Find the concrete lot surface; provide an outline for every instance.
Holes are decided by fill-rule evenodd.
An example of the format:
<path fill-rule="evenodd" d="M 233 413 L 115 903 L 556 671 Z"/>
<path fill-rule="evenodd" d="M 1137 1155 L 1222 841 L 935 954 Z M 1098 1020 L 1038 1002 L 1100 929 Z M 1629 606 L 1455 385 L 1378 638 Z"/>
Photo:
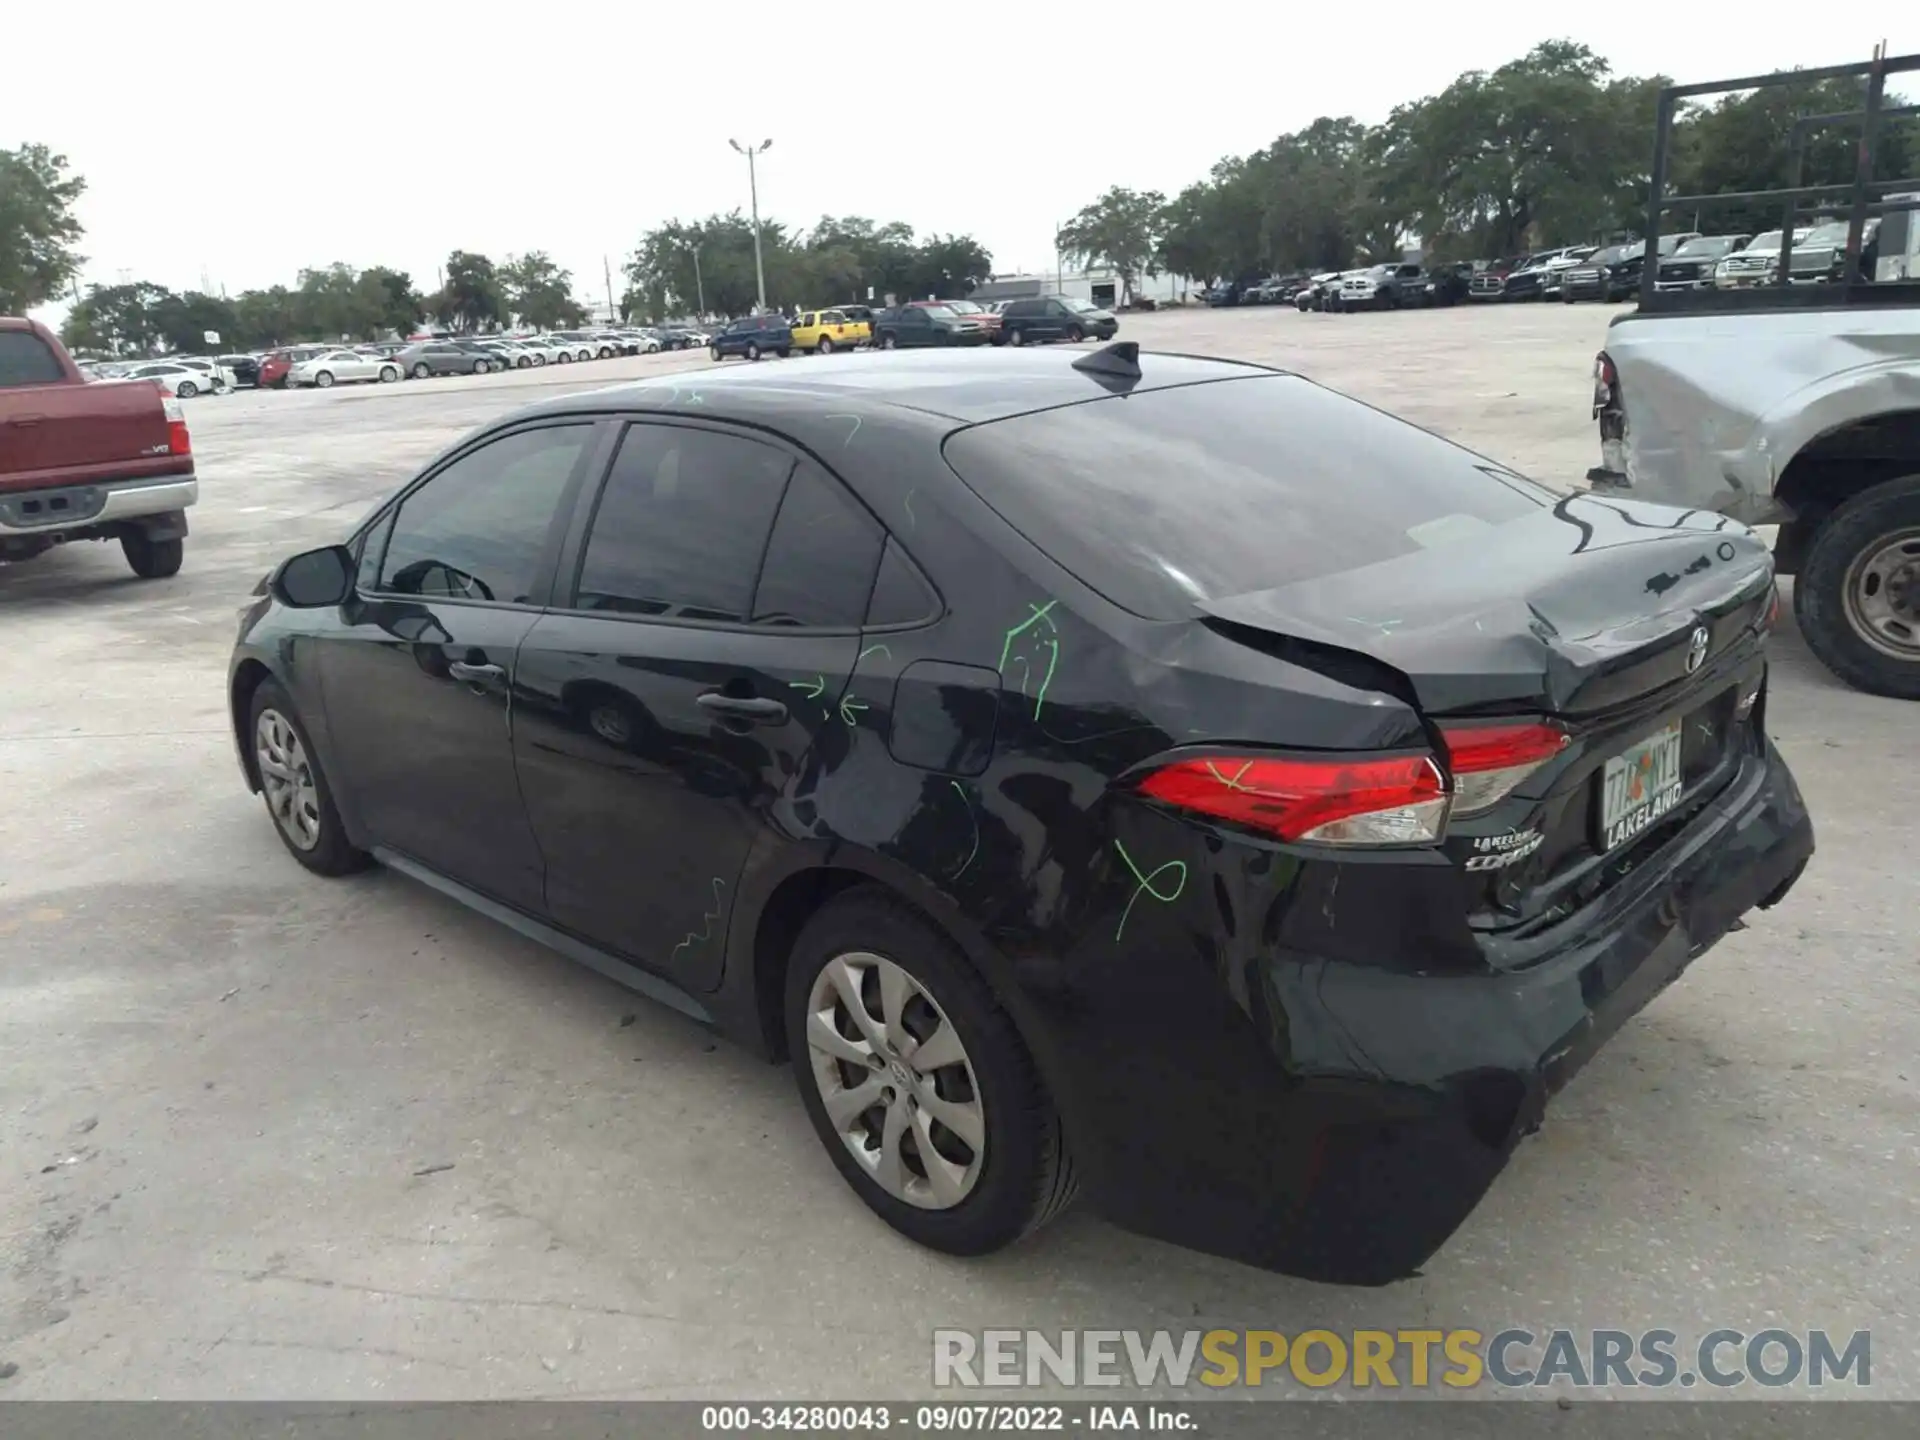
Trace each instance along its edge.
<path fill-rule="evenodd" d="M 1419 1278 L 1376 1292 L 1296 1282 L 1127 1236 L 1081 1210 L 1011 1254 L 968 1264 L 920 1251 L 881 1226 L 845 1188 L 807 1125 L 790 1076 L 394 874 L 324 882 L 294 865 L 236 771 L 222 688 L 237 607 L 274 559 L 337 537 L 423 461 L 473 426 L 560 387 L 709 364 L 704 356 L 659 356 L 489 377 L 200 400 L 188 405 L 204 489 L 179 578 L 137 583 L 113 547 L 81 545 L 0 574 L 0 1372 L 3 1398 L 839 1397 L 928 1393 L 933 1328 L 1620 1327 L 1873 1330 L 1873 1394 L 1919 1397 L 1920 972 L 1914 939 L 1920 734 L 1912 708 L 1846 691 L 1810 658 L 1788 621 L 1776 649 L 1771 724 L 1815 811 L 1821 851 L 1791 900 L 1731 937 L 1613 1041 L 1563 1095 L 1476 1214 Z M 1287 364 L 1560 484 L 1594 463 L 1588 376 L 1607 310 L 1542 305 L 1371 316 L 1310 316 L 1276 308 L 1127 318 L 1122 333 L 1149 346 Z"/>

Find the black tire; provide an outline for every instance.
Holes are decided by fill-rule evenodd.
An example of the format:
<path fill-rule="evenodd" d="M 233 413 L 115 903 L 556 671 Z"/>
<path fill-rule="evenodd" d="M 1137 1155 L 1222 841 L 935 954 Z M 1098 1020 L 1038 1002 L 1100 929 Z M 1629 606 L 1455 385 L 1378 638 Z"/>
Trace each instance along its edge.
<path fill-rule="evenodd" d="M 710 359 L 715 362 L 720 362 L 723 358 L 721 350 L 718 346 L 709 346 Z"/>
<path fill-rule="evenodd" d="M 413 365 L 411 373 L 415 379 L 422 379 L 429 378 L 432 373 L 431 367 L 427 362 L 421 361 Z"/>
<path fill-rule="evenodd" d="M 833 901 L 807 922 L 794 946 L 787 971 L 784 1004 L 788 1042 L 804 1104 L 816 1131 L 843 1178 L 877 1215 L 906 1237 L 941 1252 L 965 1256 L 991 1253 L 1017 1241 L 1062 1213 L 1077 1194 L 1077 1181 L 1059 1119 L 1017 1029 L 968 960 L 919 915 L 880 890 L 860 888 Z M 810 990 L 828 961 L 851 952 L 877 953 L 905 969 L 931 996 L 960 1037 L 978 1084 L 984 1129 L 984 1156 L 979 1176 L 966 1197 L 947 1209 L 922 1209 L 890 1194 L 866 1174 L 830 1121 L 814 1077 L 806 1030 Z"/>
<path fill-rule="evenodd" d="M 137 577 L 144 579 L 160 579 L 172 577 L 182 568 L 185 542 L 180 538 L 157 540 L 150 538 L 144 531 L 133 530 L 122 533 L 121 545 L 125 559 Z"/>
<path fill-rule="evenodd" d="M 878 348 L 891 351 L 897 348 L 897 338 L 893 332 L 883 332 L 878 343 Z"/>
<path fill-rule="evenodd" d="M 378 371 L 378 383 L 396 383 L 400 377 L 397 367 L 390 365 L 385 365 Z"/>
<path fill-rule="evenodd" d="M 1006 342 L 1016 347 L 1022 347 L 1027 343 L 1024 328 L 1015 327 L 1008 334 Z"/>
<path fill-rule="evenodd" d="M 492 367 L 489 361 L 482 359 L 478 359 L 473 362 L 471 373 L 475 375 L 482 375 L 490 373 Z"/>
<path fill-rule="evenodd" d="M 783 359 L 790 358 L 792 351 L 790 347 L 782 347 L 776 351 L 777 357 Z"/>
<path fill-rule="evenodd" d="M 177 397 L 182 399 L 193 398 L 199 393 L 197 385 L 191 381 L 180 381 L 175 388 L 175 393 Z"/>
<path fill-rule="evenodd" d="M 1069 343 L 1080 343 L 1084 338 L 1084 332 L 1077 324 L 1068 327 L 1064 333 L 1064 339 Z"/>
<path fill-rule="evenodd" d="M 835 347 L 831 337 L 823 335 L 817 341 L 813 351 L 817 354 L 824 355 L 833 353 Z"/>
<path fill-rule="evenodd" d="M 333 801 L 329 783 L 308 734 L 289 697 L 277 681 L 267 679 L 256 688 L 251 701 L 244 740 L 250 768 L 258 772 L 257 741 L 261 716 L 271 709 L 283 717 L 295 733 L 304 752 L 315 793 L 320 825 L 319 841 L 310 849 L 303 849 L 293 843 L 270 814 L 268 819 L 290 854 L 306 869 L 325 876 L 342 876 L 365 869 L 372 863 L 371 857 L 350 843 Z"/>
<path fill-rule="evenodd" d="M 334 383 L 334 375 L 329 371 L 324 370 L 316 373 L 314 380 L 315 388 L 330 388 Z"/>
<path fill-rule="evenodd" d="M 558 363 L 565 364 L 573 363 L 574 358 L 571 352 L 563 349 L 558 356 Z"/>
<path fill-rule="evenodd" d="M 762 357 L 762 351 L 755 341 L 749 343 L 745 351 L 745 357 L 750 361 L 759 361 Z"/>
<path fill-rule="evenodd" d="M 1920 588 L 1920 474 L 1884 483 L 1854 497 L 1830 515 L 1816 530 L 1800 566 L 1794 589 L 1794 611 L 1802 632 L 1815 656 L 1842 681 L 1866 693 L 1909 700 L 1920 699 L 1920 659 L 1905 661 L 1865 640 L 1850 614 L 1847 593 L 1853 568 L 1892 540 L 1910 531 L 1913 560 L 1908 586 Z"/>

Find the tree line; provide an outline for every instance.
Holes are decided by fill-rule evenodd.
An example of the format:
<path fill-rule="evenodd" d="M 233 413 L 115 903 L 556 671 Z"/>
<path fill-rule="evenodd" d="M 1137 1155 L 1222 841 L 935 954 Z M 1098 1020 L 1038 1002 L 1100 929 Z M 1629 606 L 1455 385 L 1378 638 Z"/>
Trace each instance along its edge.
<path fill-rule="evenodd" d="M 572 296 L 572 276 L 543 252 L 535 251 L 496 263 L 484 255 L 455 249 L 447 258 L 440 289 L 422 295 L 407 272 L 382 266 L 360 269 L 341 263 L 300 271 L 294 285 L 244 291 L 232 298 L 190 290 L 180 294 L 147 281 L 92 286 L 74 302 L 63 327 L 63 340 L 74 350 L 120 355 L 203 350 L 205 333 L 218 333 L 222 349 L 253 350 L 306 341 L 378 340 L 390 334 L 405 336 L 429 320 L 452 330 L 477 331 L 498 328 L 515 321 L 546 330 L 583 323 L 587 312 Z"/>
<path fill-rule="evenodd" d="M 971 236 L 932 235 L 920 240 L 905 222 L 879 223 L 863 217 L 824 217 L 809 230 L 795 232 L 776 221 L 760 221 L 760 255 L 769 307 L 788 310 L 826 304 L 932 295 L 961 296 L 991 275 L 991 254 Z M 628 286 L 621 305 L 631 318 L 652 321 L 694 312 L 736 315 L 750 312 L 759 301 L 752 222 L 736 211 L 690 222 L 672 220 L 647 232 L 624 268 Z"/>
<path fill-rule="evenodd" d="M 1621 77 L 1583 44 L 1551 40 L 1496 70 L 1465 72 L 1438 94 L 1397 106 L 1378 126 L 1347 117 L 1323 117 L 1251 154 L 1226 157 L 1175 196 L 1115 186 L 1058 230 L 1056 247 L 1071 264 L 1111 266 L 1131 285 L 1142 274 L 1172 274 L 1209 282 L 1393 260 L 1410 245 L 1439 260 L 1500 257 L 1534 248 L 1636 237 L 1644 227 L 1655 135 L 1656 98 L 1667 77 Z M 1859 111 L 1865 103 L 1865 79 L 1776 86 L 1688 105 L 1676 116 L 1667 194 L 1725 194 L 1788 186 L 1792 130 L 1799 116 Z M 1855 173 L 1859 127 L 1825 126 L 1807 135 L 1802 184 L 1844 183 Z M 1779 210 L 1732 203 L 1667 216 L 1662 228 L 1752 233 L 1781 224 Z M 1882 124 L 1876 145 L 1875 174 L 1883 178 L 1907 177 L 1920 153 L 1920 128 L 1910 119 Z"/>

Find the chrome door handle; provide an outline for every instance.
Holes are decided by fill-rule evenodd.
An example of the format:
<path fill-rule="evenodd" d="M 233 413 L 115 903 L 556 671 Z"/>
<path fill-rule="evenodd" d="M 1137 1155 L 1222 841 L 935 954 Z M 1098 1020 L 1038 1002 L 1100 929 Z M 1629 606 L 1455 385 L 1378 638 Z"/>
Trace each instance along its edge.
<path fill-rule="evenodd" d="M 468 682 L 479 682 L 504 678 L 506 672 L 501 665 L 487 663 L 477 664 L 455 661 L 449 664 L 449 673 L 453 678 Z"/>
<path fill-rule="evenodd" d="M 788 708 L 778 700 L 730 696 L 720 691 L 701 693 L 696 702 L 703 708 L 720 712 L 730 717 L 758 722 L 783 723 L 788 719 Z"/>

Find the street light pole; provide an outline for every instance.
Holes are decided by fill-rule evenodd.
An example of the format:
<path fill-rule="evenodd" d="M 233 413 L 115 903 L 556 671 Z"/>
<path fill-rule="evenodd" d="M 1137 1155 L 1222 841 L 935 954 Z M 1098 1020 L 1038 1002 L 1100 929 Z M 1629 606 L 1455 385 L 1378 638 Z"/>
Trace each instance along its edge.
<path fill-rule="evenodd" d="M 738 141 L 730 139 L 729 144 L 739 153 L 746 156 L 749 167 L 751 209 L 759 312 L 764 313 L 767 309 L 767 302 L 760 225 L 757 206 L 757 178 L 755 162 L 757 155 L 771 147 L 771 139 L 764 140 L 757 146 L 742 146 Z"/>
<path fill-rule="evenodd" d="M 704 301 L 704 289 L 697 245 L 691 251 L 695 272 L 698 309 L 698 316 L 704 320 L 707 312 Z"/>

